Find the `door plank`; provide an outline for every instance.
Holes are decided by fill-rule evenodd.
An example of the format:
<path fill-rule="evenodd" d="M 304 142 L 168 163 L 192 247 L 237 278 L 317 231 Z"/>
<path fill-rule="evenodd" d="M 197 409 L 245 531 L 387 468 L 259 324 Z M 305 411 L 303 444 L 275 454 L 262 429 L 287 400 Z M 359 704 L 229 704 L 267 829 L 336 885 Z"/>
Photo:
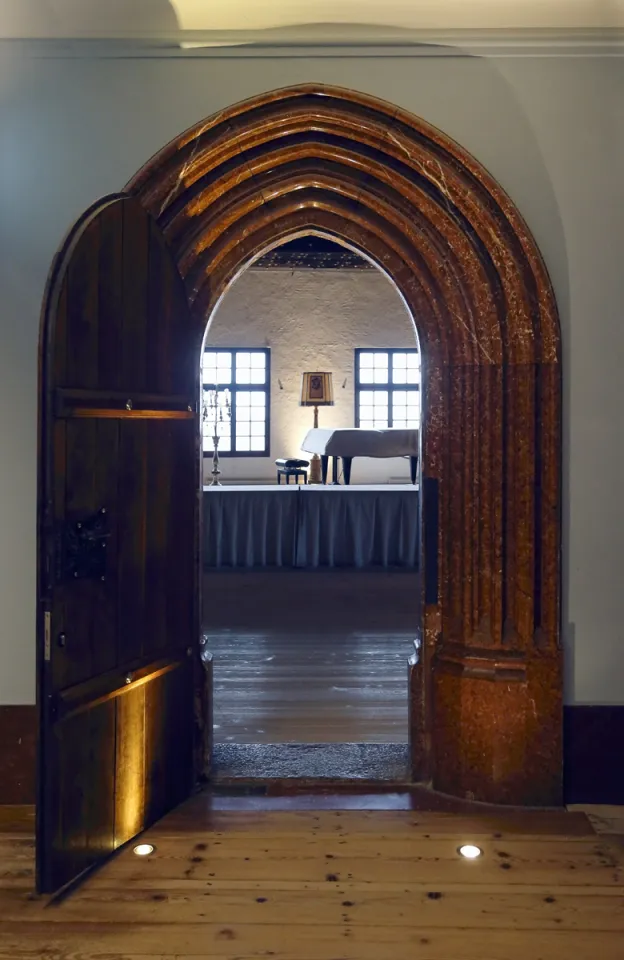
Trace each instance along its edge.
<path fill-rule="evenodd" d="M 117 748 L 115 778 L 115 847 L 123 844 L 142 830 L 146 824 L 145 805 L 145 686 L 139 686 L 116 700 L 117 735 L 116 744 Z"/>
<path fill-rule="evenodd" d="M 93 597 L 93 628 L 91 632 L 91 664 L 93 673 L 100 674 L 113 669 L 117 661 L 116 639 L 117 635 L 117 592 L 118 532 L 117 525 L 113 522 L 110 526 L 110 533 L 106 545 L 107 568 L 104 580 L 94 584 Z M 118 509 L 118 489 L 117 480 L 119 457 L 119 427 L 117 423 L 108 421 L 98 421 L 96 431 L 97 455 L 97 470 L 95 484 L 95 509 L 105 508 L 109 517 L 116 516 Z"/>
<path fill-rule="evenodd" d="M 52 630 L 55 637 L 62 632 L 67 637 L 65 646 L 55 651 L 55 662 L 61 673 L 60 684 L 65 685 L 76 684 L 93 674 L 92 652 L 93 648 L 94 608 L 98 594 L 102 589 L 101 583 L 90 580 L 77 579 L 70 582 L 62 582 L 58 590 L 64 602 L 64 622 L 59 624 L 56 617 L 52 616 Z M 102 504 L 98 503 L 97 494 L 98 449 L 97 441 L 98 425 L 95 421 L 84 422 L 72 421 L 66 425 L 66 458 L 64 467 L 65 495 L 64 520 L 66 524 L 73 524 L 95 513 Z"/>
<path fill-rule="evenodd" d="M 145 693 L 145 801 L 146 817 L 148 821 L 155 821 L 161 817 L 165 808 L 168 745 L 167 740 L 168 729 L 167 724 L 169 717 L 167 713 L 169 685 L 164 682 L 167 678 L 160 678 L 147 687 Z"/>
<path fill-rule="evenodd" d="M 175 423 L 172 427 L 171 509 L 168 516 L 168 538 L 171 550 L 178 560 L 169 570 L 169 601 L 167 607 L 167 631 L 173 642 L 178 648 L 185 649 L 188 636 L 199 636 L 199 584 L 197 580 L 200 562 L 199 553 L 199 473 L 194 475 L 185 468 L 185 452 L 196 439 L 197 427 L 196 420 Z M 188 588 L 189 583 L 197 583 L 190 603 Z M 199 445 L 197 451 L 199 457 Z"/>
<path fill-rule="evenodd" d="M 150 335 L 147 341 L 147 385 L 150 390 L 174 393 L 176 378 L 173 363 L 163 362 L 168 358 L 172 358 L 172 353 L 176 348 L 175 324 L 176 320 L 172 307 L 173 301 L 172 295 L 174 280 L 170 269 L 169 258 L 163 244 L 159 243 L 154 231 L 150 229 L 149 242 L 148 279 L 147 290 L 148 304 L 147 308 L 150 319 Z"/>
<path fill-rule="evenodd" d="M 123 209 L 121 204 L 111 204 L 101 213 L 99 231 L 98 260 L 99 283 L 98 288 L 98 309 L 99 313 L 98 336 L 98 374 L 97 383 L 112 387 L 118 386 L 120 377 L 120 368 L 119 359 L 122 347 L 123 287 L 122 282 L 123 260 Z"/>
<path fill-rule="evenodd" d="M 59 788 L 55 814 L 55 833 L 53 839 L 53 848 L 58 859 L 57 874 L 58 886 L 62 886 L 75 876 L 83 872 L 91 863 L 87 849 L 87 837 L 90 824 L 86 813 L 85 798 L 89 765 L 89 743 L 82 718 L 75 718 L 55 727 L 54 732 L 56 750 L 53 758 L 58 765 L 59 779 Z"/>
<path fill-rule="evenodd" d="M 115 793 L 116 715 L 115 702 L 109 701 L 100 704 L 91 709 L 83 720 L 88 726 L 88 740 L 89 748 L 87 757 L 86 784 L 83 817 L 87 824 L 87 848 L 89 852 L 89 865 L 114 852 Z"/>
<path fill-rule="evenodd" d="M 146 771 L 146 804 L 147 816 L 150 822 L 159 818 L 165 810 L 170 809 L 182 801 L 190 792 L 192 785 L 185 773 L 192 764 L 192 698 L 188 697 L 189 684 L 193 681 L 190 673 L 192 662 L 189 656 L 178 670 L 160 678 L 146 689 L 145 767 Z M 180 737 L 180 731 L 185 731 L 185 737 Z"/>
<path fill-rule="evenodd" d="M 100 219 L 93 219 L 86 227 L 69 263 L 67 270 L 67 314 L 66 335 L 67 383 L 77 387 L 86 386 L 97 383 L 98 373 L 98 361 L 99 321 L 98 310 L 100 282 L 98 257 L 100 240 Z"/>
<path fill-rule="evenodd" d="M 149 239 L 150 229 L 149 222 L 139 204 L 123 204 L 123 241 L 121 322 L 120 381 L 121 388 L 145 390 L 147 385 L 148 337 L 148 295 Z"/>
<path fill-rule="evenodd" d="M 55 372 L 55 378 L 57 383 L 65 383 L 68 377 L 67 364 L 68 320 L 68 277 L 66 274 L 62 279 L 58 293 L 58 299 L 56 305 L 53 326 L 49 331 L 50 341 L 45 348 L 51 351 L 52 366 Z"/>
<path fill-rule="evenodd" d="M 166 647 L 169 635 L 167 613 L 169 594 L 168 587 L 169 565 L 169 522 L 175 507 L 171 488 L 174 450 L 173 443 L 173 426 L 168 422 L 155 422 L 147 425 L 147 462 L 146 509 L 149 520 L 146 531 L 146 594 L 151 598 L 145 610 L 145 653 L 149 656 L 155 656 Z"/>
<path fill-rule="evenodd" d="M 120 433 L 120 456 L 118 504 L 119 543 L 118 560 L 118 660 L 123 663 L 142 658 L 145 640 L 143 628 L 145 613 L 145 572 L 146 554 L 147 424 L 143 421 L 123 421 L 119 423 Z"/>

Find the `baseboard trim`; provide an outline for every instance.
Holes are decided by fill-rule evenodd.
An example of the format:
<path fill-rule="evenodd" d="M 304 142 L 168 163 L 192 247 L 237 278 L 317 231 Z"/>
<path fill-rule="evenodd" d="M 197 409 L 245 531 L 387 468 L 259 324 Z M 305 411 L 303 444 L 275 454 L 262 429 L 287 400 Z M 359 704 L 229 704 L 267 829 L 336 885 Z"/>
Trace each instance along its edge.
<path fill-rule="evenodd" d="M 624 705 L 610 706 L 593 706 L 576 705 L 564 707 L 564 796 L 567 803 L 624 804 L 624 766 L 623 759 L 624 737 Z"/>
<path fill-rule="evenodd" d="M 36 753 L 38 717 L 36 705 L 0 705 L 0 804 L 18 805 L 35 803 L 36 787 Z"/>
<path fill-rule="evenodd" d="M 624 747 L 624 705 L 614 706 L 565 706 L 564 711 L 564 798 L 566 803 L 624 804 L 624 766 L 622 755 Z M 36 783 L 37 706 L 33 705 L 0 705 L 0 804 L 35 804 Z"/>

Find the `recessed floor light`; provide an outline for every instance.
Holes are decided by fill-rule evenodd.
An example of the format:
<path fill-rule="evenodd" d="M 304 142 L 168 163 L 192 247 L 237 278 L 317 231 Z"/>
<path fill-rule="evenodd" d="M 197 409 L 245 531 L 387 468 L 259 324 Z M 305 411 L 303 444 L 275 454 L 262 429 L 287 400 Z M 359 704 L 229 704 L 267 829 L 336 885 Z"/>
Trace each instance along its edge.
<path fill-rule="evenodd" d="M 482 849 L 475 845 L 471 844 L 465 844 L 458 847 L 458 852 L 463 858 L 470 859 L 475 859 L 483 855 Z"/>
<path fill-rule="evenodd" d="M 143 843 L 135 846 L 134 851 L 135 855 L 143 857 L 151 855 L 155 849 L 153 845 L 147 843 Z"/>

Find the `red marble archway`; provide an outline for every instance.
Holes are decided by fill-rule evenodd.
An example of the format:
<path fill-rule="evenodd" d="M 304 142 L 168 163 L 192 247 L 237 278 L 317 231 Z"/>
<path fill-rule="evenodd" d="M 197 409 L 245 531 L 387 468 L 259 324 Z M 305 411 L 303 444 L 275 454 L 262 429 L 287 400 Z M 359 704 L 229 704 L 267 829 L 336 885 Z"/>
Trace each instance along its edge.
<path fill-rule="evenodd" d="M 126 186 L 157 219 L 178 262 L 197 321 L 198 350 L 206 318 L 231 281 L 252 258 L 281 239 L 312 231 L 334 237 L 364 252 L 394 280 L 416 320 L 426 372 L 423 431 L 423 474 L 438 498 L 437 520 L 425 503 L 425 537 L 437 536 L 437 586 L 425 569 L 424 643 L 420 690 L 411 716 L 417 745 L 416 774 L 439 790 L 483 801 L 523 804 L 555 804 L 561 797 L 561 654 L 559 640 L 560 456 L 560 332 L 553 291 L 536 244 L 512 201 L 478 162 L 439 130 L 392 105 L 349 90 L 308 84 L 262 95 L 224 110 L 171 141 Z"/>

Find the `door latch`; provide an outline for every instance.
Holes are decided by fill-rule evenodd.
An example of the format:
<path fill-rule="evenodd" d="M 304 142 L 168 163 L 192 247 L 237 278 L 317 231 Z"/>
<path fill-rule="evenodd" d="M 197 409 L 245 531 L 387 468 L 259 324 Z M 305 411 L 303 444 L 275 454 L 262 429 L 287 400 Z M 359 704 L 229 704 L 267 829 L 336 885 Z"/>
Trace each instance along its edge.
<path fill-rule="evenodd" d="M 95 579 L 104 580 L 106 576 L 107 558 L 107 542 L 110 536 L 109 514 L 104 506 L 95 513 L 80 519 L 69 520 L 62 524 L 57 533 L 56 566 L 56 582 L 61 583 L 74 579 Z"/>
<path fill-rule="evenodd" d="M 51 611 L 47 610 L 44 613 L 44 661 L 49 662 L 51 658 Z"/>

